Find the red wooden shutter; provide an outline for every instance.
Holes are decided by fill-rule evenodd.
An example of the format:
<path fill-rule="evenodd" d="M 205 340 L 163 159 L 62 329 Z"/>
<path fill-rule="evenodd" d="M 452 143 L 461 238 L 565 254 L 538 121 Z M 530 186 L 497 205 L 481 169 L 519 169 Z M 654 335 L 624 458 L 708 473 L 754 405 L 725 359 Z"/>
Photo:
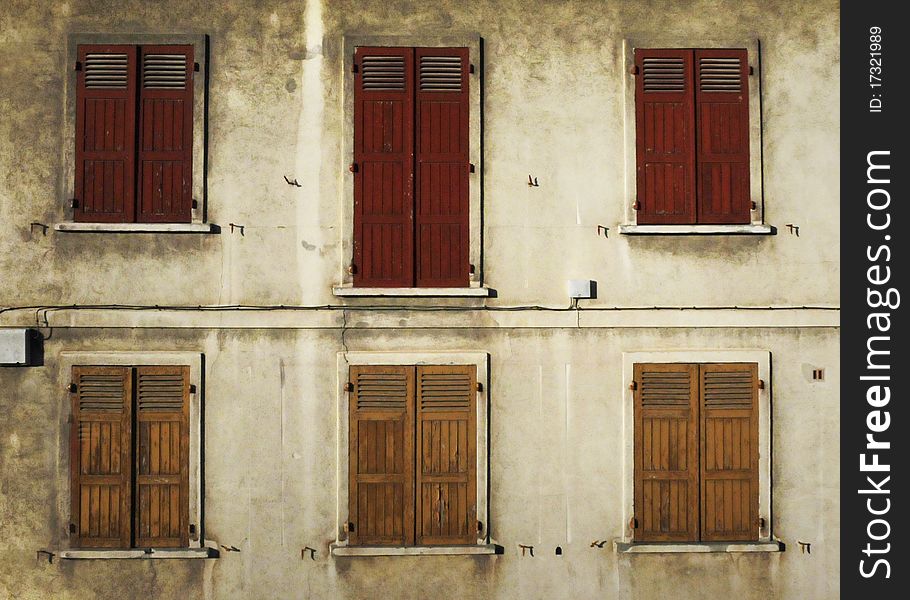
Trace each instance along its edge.
<path fill-rule="evenodd" d="M 415 59 L 417 64 L 416 111 L 416 203 L 417 287 L 467 287 L 469 283 L 469 79 L 468 48 L 417 48 Z"/>
<path fill-rule="evenodd" d="M 76 388 L 72 395 L 72 419 L 70 452 L 71 474 L 71 509 L 75 535 L 72 541 L 73 547 L 129 548 L 131 541 L 130 509 L 131 505 L 131 369 L 126 367 L 101 367 L 75 366 L 72 370 L 72 381 Z"/>
<path fill-rule="evenodd" d="M 414 229 L 413 174 L 414 154 L 413 125 L 413 48 L 357 48 L 355 55 L 356 69 L 354 99 L 354 285 L 366 287 L 410 287 L 414 285 Z"/>
<path fill-rule="evenodd" d="M 692 541 L 698 538 L 698 443 L 697 439 L 698 389 L 698 365 L 684 364 L 635 364 L 633 377 L 637 383 L 634 399 L 634 515 L 637 522 L 633 537 L 638 541 Z"/>
<path fill-rule="evenodd" d="M 414 368 L 399 366 L 352 366 L 349 371 L 354 390 L 350 396 L 349 483 L 349 519 L 354 526 L 349 535 L 351 545 L 412 545 L 414 539 Z"/>
<path fill-rule="evenodd" d="M 189 366 L 150 366 L 136 368 L 137 398 L 136 504 L 135 517 L 137 547 L 188 547 L 189 458 Z"/>
<path fill-rule="evenodd" d="M 731 364 L 703 364 L 700 369 L 701 405 L 701 477 L 702 499 L 701 540 L 708 541 L 757 540 L 759 535 L 758 509 L 758 381 L 756 364 Z"/>
<path fill-rule="evenodd" d="M 477 541 L 476 516 L 476 366 L 421 366 L 417 368 L 417 438 L 416 543 L 425 545 L 456 544 L 471 544 Z"/>
<path fill-rule="evenodd" d="M 141 46 L 141 67 L 139 125 L 139 222 L 190 222 L 192 205 L 193 85 L 194 58 L 192 45 L 172 45 L 168 46 Z"/>
<path fill-rule="evenodd" d="M 76 131 L 74 199 L 74 220 L 84 222 L 129 222 L 134 220 L 136 100 L 136 47 L 127 45 L 79 45 L 77 53 L 81 68 L 77 73 L 76 96 Z"/>
<path fill-rule="evenodd" d="M 748 82 L 749 68 L 746 50 L 710 50 L 695 50 L 696 78 L 698 192 L 698 222 L 712 224 L 749 223 L 751 219 L 749 148 Z"/>
<path fill-rule="evenodd" d="M 635 49 L 635 62 L 637 69 L 636 85 L 637 219 L 638 224 L 690 224 L 696 222 L 695 185 L 695 137 L 692 51 L 673 49 Z"/>

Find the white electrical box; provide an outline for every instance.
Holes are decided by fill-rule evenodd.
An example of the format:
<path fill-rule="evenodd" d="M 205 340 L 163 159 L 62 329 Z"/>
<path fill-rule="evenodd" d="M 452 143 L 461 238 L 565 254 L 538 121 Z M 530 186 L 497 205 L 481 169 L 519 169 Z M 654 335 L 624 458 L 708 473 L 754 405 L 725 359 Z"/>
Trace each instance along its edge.
<path fill-rule="evenodd" d="M 590 299 L 595 297 L 596 282 L 589 280 L 568 280 L 568 287 L 569 297 L 572 299 Z"/>
<path fill-rule="evenodd" d="M 31 331 L 28 329 L 5 329 L 0 329 L 0 365 L 25 365 L 29 364 L 29 360 L 31 340 Z"/>

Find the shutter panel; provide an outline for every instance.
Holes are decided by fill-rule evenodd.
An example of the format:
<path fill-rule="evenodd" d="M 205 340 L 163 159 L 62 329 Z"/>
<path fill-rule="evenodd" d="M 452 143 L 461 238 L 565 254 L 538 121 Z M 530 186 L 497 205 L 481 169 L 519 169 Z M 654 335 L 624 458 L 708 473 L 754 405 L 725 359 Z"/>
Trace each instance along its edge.
<path fill-rule="evenodd" d="M 193 85 L 194 58 L 192 45 L 141 46 L 140 106 L 139 111 L 139 222 L 190 222 L 192 205 Z"/>
<path fill-rule="evenodd" d="M 636 79 L 636 134 L 637 198 L 639 205 L 636 221 L 640 224 L 690 224 L 696 221 L 695 186 L 695 137 L 693 77 L 693 54 L 691 50 L 666 49 L 635 49 L 635 62 L 638 72 Z"/>
<path fill-rule="evenodd" d="M 735 223 L 743 224 L 751 222 L 750 171 L 749 164 L 748 63 L 746 50 L 695 50 L 696 74 L 696 86 L 698 189 L 698 223 Z"/>
<path fill-rule="evenodd" d="M 416 497 L 417 543 L 426 545 L 455 544 L 472 544 L 477 542 L 476 521 L 476 366 L 421 366 L 417 368 L 417 486 Z"/>
<path fill-rule="evenodd" d="M 692 541 L 698 538 L 698 451 L 697 440 L 698 388 L 698 365 L 684 364 L 635 364 L 633 377 L 637 383 L 634 399 L 635 422 L 634 431 L 634 514 L 639 526 L 633 531 L 636 541 Z"/>
<path fill-rule="evenodd" d="M 353 545 L 413 545 L 414 538 L 414 368 L 399 366 L 352 366 L 349 371 L 354 390 L 350 396 L 349 497 L 349 520 L 355 525 L 348 541 Z"/>
<path fill-rule="evenodd" d="M 355 61 L 358 71 L 355 81 L 354 134 L 354 160 L 357 167 L 354 178 L 354 285 L 367 287 L 410 287 L 414 285 L 413 163 L 414 159 L 413 120 L 413 48 L 373 48 L 363 47 L 356 50 Z"/>
<path fill-rule="evenodd" d="M 76 387 L 72 397 L 72 419 L 70 452 L 71 474 L 71 517 L 76 529 L 72 547 L 129 548 L 131 543 L 130 507 L 131 471 L 131 369 L 122 367 L 101 367 L 75 366 L 72 370 L 72 381 Z"/>
<path fill-rule="evenodd" d="M 416 205 L 417 287 L 467 287 L 469 283 L 469 73 L 468 48 L 417 48 L 415 58 L 417 64 L 416 125 Z"/>
<path fill-rule="evenodd" d="M 84 222 L 133 222 L 135 207 L 135 163 L 134 154 L 136 122 L 136 47 L 127 45 L 79 45 L 77 52 L 81 67 L 76 76 L 76 132 L 74 197 L 75 201 L 74 220 Z"/>
<path fill-rule="evenodd" d="M 189 462 L 189 366 L 148 366 L 136 368 L 137 426 L 135 523 L 136 527 L 137 547 L 188 547 Z"/>
<path fill-rule="evenodd" d="M 701 449 L 702 524 L 702 541 L 713 541 L 757 540 L 759 535 L 758 513 L 758 381 L 756 364 L 730 364 L 701 365 L 700 381 L 702 402 L 701 413 L 702 442 Z"/>

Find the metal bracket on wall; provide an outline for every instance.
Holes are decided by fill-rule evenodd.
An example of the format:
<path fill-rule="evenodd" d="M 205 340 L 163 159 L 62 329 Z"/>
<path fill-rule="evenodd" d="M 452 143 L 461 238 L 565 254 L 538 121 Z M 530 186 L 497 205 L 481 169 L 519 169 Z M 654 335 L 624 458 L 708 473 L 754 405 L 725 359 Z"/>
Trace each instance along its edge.
<path fill-rule="evenodd" d="M 518 544 L 518 545 L 521 550 L 521 552 L 522 556 L 526 556 L 525 555 L 526 550 L 529 551 L 531 557 L 535 556 L 534 555 L 534 546 L 532 545 L 528 545 Z"/>

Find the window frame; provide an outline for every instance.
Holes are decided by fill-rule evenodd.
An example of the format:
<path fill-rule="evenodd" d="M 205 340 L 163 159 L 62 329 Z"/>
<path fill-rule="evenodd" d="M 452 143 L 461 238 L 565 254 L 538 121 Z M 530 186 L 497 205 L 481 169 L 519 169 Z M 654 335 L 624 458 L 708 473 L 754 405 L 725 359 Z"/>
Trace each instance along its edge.
<path fill-rule="evenodd" d="M 760 42 L 757 38 L 741 39 L 713 39 L 699 40 L 695 44 L 691 38 L 682 38 L 658 34 L 624 38 L 622 47 L 623 67 L 623 85 L 624 151 L 625 158 L 624 181 L 625 202 L 620 234 L 773 234 L 773 228 L 764 224 L 765 215 L 762 176 L 761 59 Z M 749 83 L 749 149 L 750 195 L 756 207 L 752 210 L 750 224 L 687 224 L 641 225 L 637 224 L 637 211 L 633 208 L 637 199 L 636 98 L 636 76 L 634 72 L 636 48 L 647 49 L 721 49 L 742 48 L 746 50 L 748 63 L 752 70 Z"/>
<path fill-rule="evenodd" d="M 747 545 L 758 545 L 773 541 L 772 518 L 771 460 L 772 447 L 771 414 L 771 352 L 766 350 L 699 350 L 647 351 L 623 352 L 622 359 L 623 412 L 622 433 L 623 444 L 622 537 L 616 542 L 631 546 L 659 546 L 667 548 L 677 547 L 699 552 L 710 547 L 728 548 L 736 544 Z M 634 380 L 634 365 L 641 363 L 716 363 L 756 363 L 758 367 L 758 377 L 765 385 L 759 389 L 758 399 L 759 457 L 758 471 L 759 483 L 759 516 L 766 520 L 757 540 L 750 542 L 707 542 L 703 541 L 653 542 L 636 540 L 629 523 L 635 514 L 634 497 L 635 484 L 634 479 L 634 430 L 635 424 L 634 393 L 629 384 Z"/>
<path fill-rule="evenodd" d="M 59 389 L 64 391 L 61 397 L 64 407 L 61 412 L 60 431 L 65 432 L 60 439 L 66 439 L 61 472 L 66 482 L 62 489 L 66 490 L 65 501 L 60 505 L 61 522 L 71 523 L 71 503 L 72 494 L 70 474 L 69 436 L 72 402 L 69 388 L 73 366 L 105 366 L 126 367 L 149 366 L 189 366 L 189 383 L 197 391 L 189 393 L 189 464 L 188 525 L 195 525 L 195 534 L 189 534 L 189 545 L 185 548 L 168 548 L 152 549 L 159 557 L 177 556 L 185 558 L 207 557 L 207 553 L 196 555 L 185 551 L 206 549 L 203 501 L 204 493 L 202 476 L 204 471 L 203 456 L 203 439 L 204 425 L 202 421 L 204 398 L 204 355 L 197 352 L 151 351 L 147 352 L 65 351 L 60 353 L 59 370 Z M 152 557 L 143 547 L 121 548 L 73 548 L 63 553 L 62 558 L 139 558 Z M 135 515 L 131 506 L 131 523 Z"/>
<path fill-rule="evenodd" d="M 488 422 L 489 400 L 489 354 L 482 352 L 359 352 L 338 352 L 337 359 L 336 425 L 337 429 L 336 444 L 337 475 L 336 488 L 336 517 L 335 540 L 332 546 L 332 554 L 338 556 L 354 556 L 422 554 L 492 554 L 497 552 L 490 541 L 489 488 L 489 443 Z M 346 531 L 349 509 L 349 485 L 350 393 L 345 388 L 349 380 L 349 368 L 353 366 L 380 366 L 384 365 L 407 366 L 451 365 L 472 365 L 476 367 L 476 380 L 481 389 L 476 392 L 476 517 L 483 525 L 483 530 L 477 534 L 476 544 L 452 546 L 349 546 Z"/>
<path fill-rule="evenodd" d="M 341 296 L 487 296 L 487 291 L 483 286 L 482 243 L 482 185 L 483 175 L 481 150 L 483 69 L 482 64 L 482 40 L 478 34 L 390 36 L 349 34 L 342 37 L 342 68 L 343 74 L 341 95 L 342 139 L 342 163 L 339 167 L 341 182 L 341 262 L 338 283 L 333 286 L 333 295 Z M 355 75 L 353 71 L 355 51 L 359 46 L 386 47 L 463 47 L 468 49 L 468 61 L 474 72 L 469 74 L 469 161 L 474 167 L 474 172 L 469 175 L 469 264 L 474 266 L 467 288 L 374 288 L 353 286 L 353 275 L 349 268 L 353 261 L 354 215 L 354 180 L 349 168 L 354 161 L 354 101 Z"/>
<path fill-rule="evenodd" d="M 207 194 L 207 109 L 209 37 L 204 34 L 113 34 L 70 33 L 67 37 L 67 44 L 64 69 L 64 94 L 63 133 L 60 160 L 62 177 L 58 184 L 59 204 L 57 208 L 58 223 L 53 228 L 58 231 L 89 232 L 107 231 L 116 232 L 158 232 L 203 233 L 216 231 L 207 223 L 208 217 Z M 197 207 L 191 209 L 191 221 L 187 223 L 153 223 L 129 222 L 104 223 L 96 222 L 75 222 L 71 200 L 75 194 L 75 157 L 77 72 L 74 67 L 78 58 L 78 46 L 89 45 L 193 45 L 194 59 L 200 69 L 194 73 L 193 90 L 192 177 L 191 191 Z"/>

